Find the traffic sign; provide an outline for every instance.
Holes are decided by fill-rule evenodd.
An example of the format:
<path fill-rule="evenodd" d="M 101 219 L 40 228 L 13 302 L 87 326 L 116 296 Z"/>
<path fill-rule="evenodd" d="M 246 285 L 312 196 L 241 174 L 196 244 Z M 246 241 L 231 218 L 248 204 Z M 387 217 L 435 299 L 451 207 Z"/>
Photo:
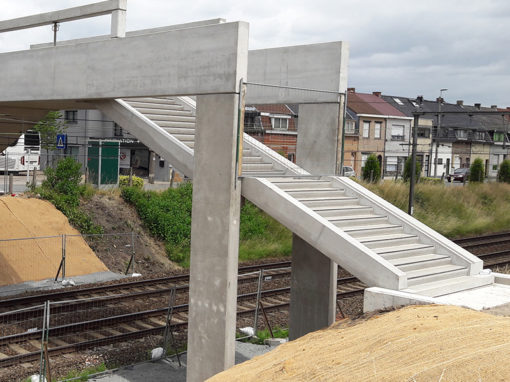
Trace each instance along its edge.
<path fill-rule="evenodd" d="M 67 147 L 67 135 L 65 134 L 57 134 L 56 147 L 58 149 L 66 149 Z"/>

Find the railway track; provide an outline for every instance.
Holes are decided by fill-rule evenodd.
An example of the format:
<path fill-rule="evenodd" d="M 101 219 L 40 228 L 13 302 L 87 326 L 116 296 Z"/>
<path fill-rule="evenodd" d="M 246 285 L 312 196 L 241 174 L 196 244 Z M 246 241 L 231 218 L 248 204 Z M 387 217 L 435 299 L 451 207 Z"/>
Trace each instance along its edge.
<path fill-rule="evenodd" d="M 123 302 L 139 300 L 151 301 L 155 299 L 168 297 L 174 287 L 177 293 L 177 303 L 173 308 L 171 327 L 176 330 L 187 326 L 188 304 L 179 302 L 187 299 L 189 275 L 178 275 L 163 278 L 130 281 L 118 284 L 84 287 L 68 290 L 59 290 L 28 296 L 9 298 L 0 301 L 0 318 L 4 326 L 16 327 L 18 322 L 22 321 L 30 327 L 20 327 L 13 329 L 13 333 L 0 337 L 0 367 L 29 362 L 38 362 L 40 355 L 40 341 L 42 333 L 33 322 L 39 321 L 43 314 L 40 304 L 46 300 L 61 301 L 78 299 L 64 303 L 68 318 L 80 311 L 86 311 L 89 315 L 97 308 L 111 307 L 113 313 L 109 316 L 73 322 L 53 323 L 50 326 L 48 349 L 51 356 L 79 351 L 84 349 L 163 334 L 166 326 L 166 316 L 168 307 L 163 304 L 153 309 L 146 309 L 135 312 L 122 313 Z M 455 240 L 455 242 L 468 250 L 475 249 L 481 253 L 476 254 L 489 266 L 501 265 L 510 263 L 510 232 Z M 266 282 L 290 277 L 290 261 L 242 267 L 239 270 L 239 285 L 251 283 L 259 279 L 258 271 L 263 269 Z M 287 309 L 290 301 L 290 288 L 286 286 L 261 291 L 261 301 L 266 312 Z M 360 281 L 353 277 L 338 278 L 338 300 L 362 294 L 365 287 Z M 254 315 L 257 292 L 238 294 L 238 317 Z M 483 252 L 483 248 L 495 247 L 504 249 Z M 15 308 L 16 312 L 7 312 Z"/>
<path fill-rule="evenodd" d="M 151 335 L 162 335 L 165 329 L 166 323 L 167 306 L 159 308 L 89 320 L 58 325 L 50 325 L 48 349 L 50 356 L 136 339 Z M 0 367 L 5 367 L 23 362 L 31 362 L 38 361 L 40 356 L 40 339 L 43 332 L 39 329 L 30 329 L 25 331 L 0 338 Z M 290 301 L 290 287 L 261 291 L 260 301 L 266 312 L 287 308 Z M 345 298 L 363 293 L 364 285 L 358 281 L 352 281 L 353 277 L 338 280 L 338 298 Z M 258 292 L 239 294 L 238 299 L 238 317 L 254 314 Z M 174 305 L 171 321 L 171 326 L 174 330 L 187 326 L 188 304 Z M 11 318 L 19 318 L 24 313 L 19 311 L 12 314 Z M 111 300 L 111 296 L 104 296 L 98 300 Z M 28 307 L 27 313 L 33 315 L 35 310 Z M 75 303 L 83 307 L 86 302 L 80 301 Z M 43 314 L 41 310 L 37 308 L 37 315 Z"/>

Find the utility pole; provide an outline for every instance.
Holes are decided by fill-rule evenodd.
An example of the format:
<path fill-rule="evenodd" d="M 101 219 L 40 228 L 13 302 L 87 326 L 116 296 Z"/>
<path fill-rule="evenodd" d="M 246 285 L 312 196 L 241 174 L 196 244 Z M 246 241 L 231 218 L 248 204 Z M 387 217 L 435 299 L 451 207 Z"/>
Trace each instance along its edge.
<path fill-rule="evenodd" d="M 435 148 L 434 169 L 434 177 L 437 177 L 438 154 L 439 142 L 439 136 L 441 124 L 441 108 L 443 100 L 442 95 L 442 93 L 448 90 L 449 89 L 444 88 L 440 89 L 440 93 L 438 101 L 438 123 L 436 132 L 435 143 L 436 143 Z"/>
<path fill-rule="evenodd" d="M 413 204 L 414 206 L 414 190 L 416 179 L 416 162 L 417 140 L 417 133 L 419 121 L 419 115 L 415 113 L 414 117 L 413 128 L 412 155 L 411 169 L 410 180 L 410 186 L 409 197 L 408 214 L 413 216 L 414 209 Z"/>

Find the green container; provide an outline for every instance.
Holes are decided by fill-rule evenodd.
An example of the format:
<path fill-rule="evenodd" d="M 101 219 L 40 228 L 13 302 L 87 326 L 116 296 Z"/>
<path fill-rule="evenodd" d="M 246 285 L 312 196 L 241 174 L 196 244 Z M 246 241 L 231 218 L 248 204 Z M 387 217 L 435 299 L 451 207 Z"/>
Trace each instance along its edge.
<path fill-rule="evenodd" d="M 95 185 L 99 188 L 117 187 L 119 179 L 119 157 L 120 143 L 119 141 L 97 140 L 89 140 L 88 147 L 88 162 L 89 182 Z"/>

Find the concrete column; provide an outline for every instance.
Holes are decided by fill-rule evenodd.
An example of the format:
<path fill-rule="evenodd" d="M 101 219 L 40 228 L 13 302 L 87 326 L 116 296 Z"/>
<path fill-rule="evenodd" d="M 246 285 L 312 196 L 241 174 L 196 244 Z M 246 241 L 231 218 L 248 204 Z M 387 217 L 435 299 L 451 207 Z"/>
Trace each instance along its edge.
<path fill-rule="evenodd" d="M 148 176 L 148 180 L 150 184 L 154 184 L 155 172 L 156 160 L 156 156 L 155 152 L 151 151 L 149 153 L 149 163 Z"/>
<path fill-rule="evenodd" d="M 234 365 L 235 357 L 235 341 L 238 255 L 241 183 L 237 180 L 236 161 L 238 98 L 237 93 L 197 96 L 197 129 L 195 141 L 194 180 L 192 215 L 192 230 L 190 275 L 187 378 L 188 382 L 202 381 L 221 371 Z"/>
<path fill-rule="evenodd" d="M 119 9 L 112 12 L 111 19 L 111 38 L 121 38 L 125 37 L 126 33 L 126 10 Z"/>
<path fill-rule="evenodd" d="M 329 326 L 334 322 L 336 314 L 336 293 L 337 265 L 298 236 L 294 234 L 293 241 L 290 314 L 289 335 L 291 340 L 298 338 L 310 332 Z"/>
<path fill-rule="evenodd" d="M 326 327 L 334 322 L 336 310 L 337 264 L 296 235 L 293 235 L 291 290 L 291 295 L 289 335 L 292 340 L 310 332 Z M 299 130 L 296 156 L 297 164 L 311 173 L 321 175 L 333 175 L 337 173 L 340 158 L 341 128 L 342 109 L 340 103 L 329 103 L 327 104 L 312 104 L 300 105 L 299 120 Z"/>

